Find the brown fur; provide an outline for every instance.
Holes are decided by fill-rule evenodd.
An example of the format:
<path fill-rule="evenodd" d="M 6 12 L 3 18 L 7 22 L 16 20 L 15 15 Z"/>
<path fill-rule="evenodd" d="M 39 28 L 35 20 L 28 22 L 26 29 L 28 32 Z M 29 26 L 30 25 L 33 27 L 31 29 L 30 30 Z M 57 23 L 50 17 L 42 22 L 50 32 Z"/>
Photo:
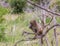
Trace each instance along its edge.
<path fill-rule="evenodd" d="M 37 20 L 31 20 L 30 23 L 30 27 L 29 27 L 35 34 L 36 35 L 41 35 L 43 32 L 42 26 L 37 22 L 35 21 Z"/>

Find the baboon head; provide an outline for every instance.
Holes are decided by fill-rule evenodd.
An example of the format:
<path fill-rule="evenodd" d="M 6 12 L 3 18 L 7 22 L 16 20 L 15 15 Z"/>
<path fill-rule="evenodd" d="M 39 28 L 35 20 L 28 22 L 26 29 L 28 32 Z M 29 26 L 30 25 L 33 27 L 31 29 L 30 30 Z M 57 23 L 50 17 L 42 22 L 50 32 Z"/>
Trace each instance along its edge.
<path fill-rule="evenodd" d="M 37 31 L 37 24 L 36 20 L 31 20 L 30 23 L 29 27 L 32 31 L 36 33 Z"/>
<path fill-rule="evenodd" d="M 34 27 L 36 27 L 36 20 L 31 20 L 30 23 L 29 28 L 32 29 Z"/>

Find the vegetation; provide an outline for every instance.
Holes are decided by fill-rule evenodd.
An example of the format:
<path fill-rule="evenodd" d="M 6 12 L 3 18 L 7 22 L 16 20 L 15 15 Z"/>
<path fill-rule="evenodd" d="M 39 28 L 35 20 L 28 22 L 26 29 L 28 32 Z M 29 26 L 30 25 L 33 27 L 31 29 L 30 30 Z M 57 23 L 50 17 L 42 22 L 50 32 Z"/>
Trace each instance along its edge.
<path fill-rule="evenodd" d="M 23 9 L 26 5 L 26 0 L 11 0 L 11 2 L 10 3 L 13 10 L 13 13 L 22 13 L 23 11 Z"/>
<path fill-rule="evenodd" d="M 1 46 L 13 46 L 15 44 L 15 42 L 22 39 L 24 39 L 28 37 L 33 37 L 33 35 L 31 35 L 30 36 L 28 35 L 25 37 L 25 36 L 22 36 L 22 33 L 23 31 L 33 32 L 29 29 L 29 24 L 31 19 L 36 19 L 36 21 L 40 22 L 40 18 L 39 17 L 37 17 L 38 15 L 35 16 L 36 12 L 35 12 L 36 10 L 34 12 L 31 12 L 31 13 L 28 12 L 27 13 L 22 13 L 22 12 L 24 12 L 23 10 L 24 10 L 25 7 L 27 7 L 26 4 L 27 3 L 26 0 L 7 0 L 8 3 L 10 3 L 11 6 L 11 8 L 9 7 L 7 8 L 0 6 L 0 44 Z M 51 41 L 52 38 L 51 38 L 54 32 L 53 32 L 53 29 L 47 34 L 47 37 L 48 37 L 49 41 Z M 37 44 L 35 44 L 34 43 L 32 44 L 32 40 L 30 45 L 31 46 L 31 44 L 34 46 L 39 46 L 39 43 L 38 42 L 39 40 L 35 40 L 37 42 Z M 49 23 L 51 19 L 48 16 L 46 20 L 46 23 Z M 60 23 L 60 17 L 56 17 L 57 23 Z M 18 46 L 20 45 L 22 45 L 22 46 L 27 46 L 27 44 L 23 44 L 23 42 L 18 44 Z M 59 2 L 58 1 L 56 1 L 57 3 L 56 3 L 58 6 L 60 6 Z M 60 32 L 59 30 L 60 30 L 60 28 L 59 27 L 57 28 L 57 32 Z M 15 14 L 11 14 L 11 11 L 14 11 L 12 13 L 15 13 Z M 46 46 L 46 42 L 44 42 L 44 44 Z M 53 4 L 52 6 L 54 5 L 55 2 L 51 4 Z M 58 41 L 60 37 L 58 36 Z M 60 8 L 56 8 L 60 10 Z M 33 0 L 35 2 L 36 0 Z M 39 0 L 36 1 L 39 2 Z M 21 13 L 21 14 L 18 14 L 18 13 Z M 39 12 L 37 12 L 39 14 Z M 59 43 L 60 43 L 60 40 Z M 29 43 L 28 46 L 29 46 Z M 50 7 L 52 7 L 50 6 Z M 55 44 L 55 42 L 54 43 Z M 60 44 L 59 45 L 60 46 Z M 16 13 L 17 13 L 17 14 Z M 25 43 L 25 42 L 24 42 Z"/>
<path fill-rule="evenodd" d="M 6 40 L 5 35 L 5 31 L 6 25 L 4 24 L 5 22 L 5 18 L 3 18 L 4 15 L 10 12 L 8 10 L 7 8 L 2 8 L 4 7 L 0 6 L 0 41 L 5 41 Z"/>

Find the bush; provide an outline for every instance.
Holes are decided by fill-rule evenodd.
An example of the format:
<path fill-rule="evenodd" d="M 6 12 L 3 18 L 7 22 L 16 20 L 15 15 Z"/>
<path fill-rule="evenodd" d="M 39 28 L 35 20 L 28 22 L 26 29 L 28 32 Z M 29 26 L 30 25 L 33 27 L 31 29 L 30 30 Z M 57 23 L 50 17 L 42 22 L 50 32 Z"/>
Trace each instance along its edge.
<path fill-rule="evenodd" d="M 26 0 L 12 0 L 10 3 L 12 10 L 13 8 L 13 13 L 22 13 L 23 11 L 23 9 L 26 5 Z"/>
<path fill-rule="evenodd" d="M 0 16 L 2 16 L 10 12 L 9 11 L 8 9 L 1 6 L 0 7 Z"/>

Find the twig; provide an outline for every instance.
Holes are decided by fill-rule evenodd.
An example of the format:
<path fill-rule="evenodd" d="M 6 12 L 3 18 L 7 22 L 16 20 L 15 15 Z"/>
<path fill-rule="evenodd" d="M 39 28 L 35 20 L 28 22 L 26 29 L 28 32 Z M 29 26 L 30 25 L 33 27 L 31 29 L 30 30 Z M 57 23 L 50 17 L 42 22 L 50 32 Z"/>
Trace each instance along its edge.
<path fill-rule="evenodd" d="M 30 32 L 23 31 L 22 35 L 27 34 L 28 35 L 29 34 L 33 34 L 34 36 L 34 33 L 30 33 Z"/>

